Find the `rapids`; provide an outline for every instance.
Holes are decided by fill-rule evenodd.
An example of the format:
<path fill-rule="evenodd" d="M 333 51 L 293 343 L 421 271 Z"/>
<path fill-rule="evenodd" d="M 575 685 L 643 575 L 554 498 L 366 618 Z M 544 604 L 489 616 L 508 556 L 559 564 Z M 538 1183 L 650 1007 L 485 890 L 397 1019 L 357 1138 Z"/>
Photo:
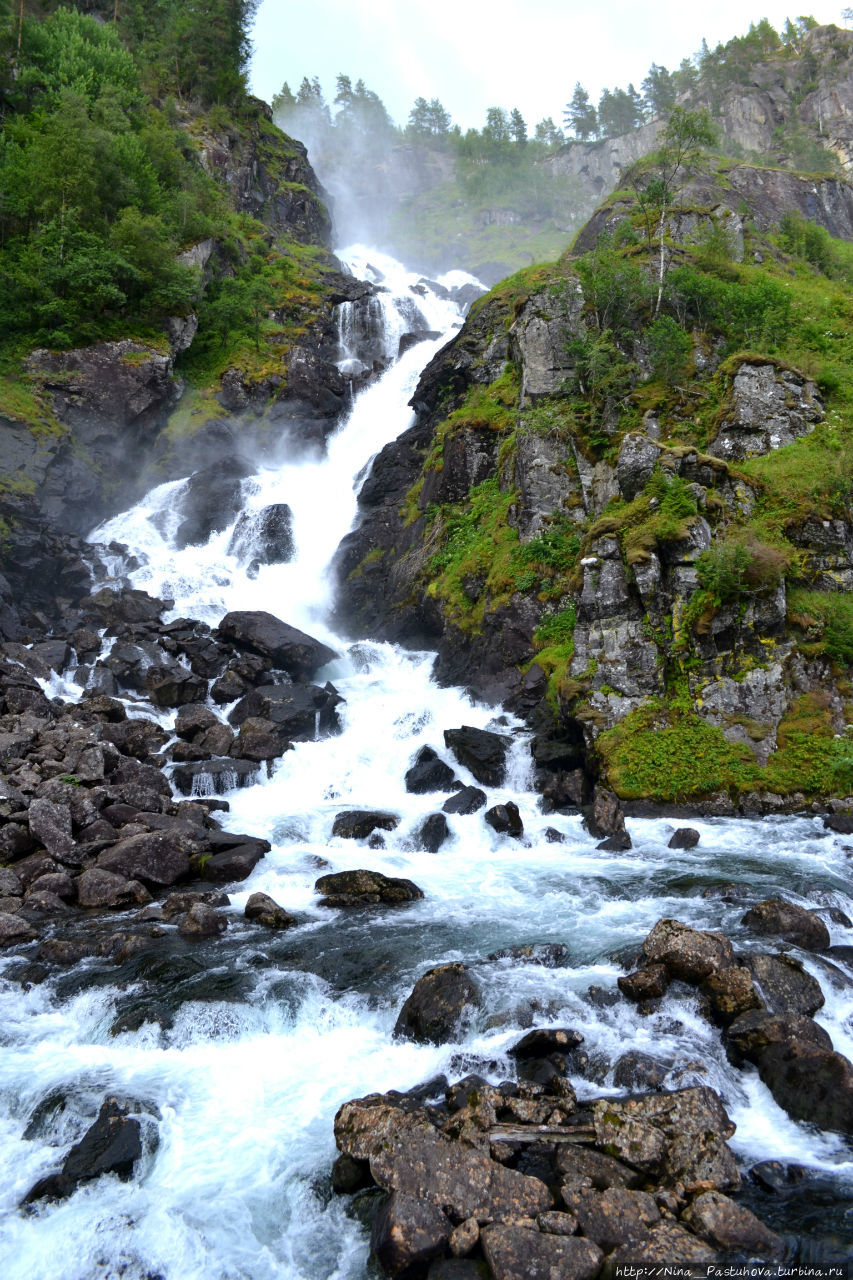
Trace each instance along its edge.
<path fill-rule="evenodd" d="M 228 609 L 266 608 L 331 644 L 342 654 L 316 677 L 332 680 L 345 699 L 342 735 L 299 745 L 278 761 L 271 777 L 230 795 L 229 826 L 269 838 L 274 847 L 249 879 L 232 891 L 228 934 L 214 942 L 188 944 L 173 936 L 155 966 L 141 956 L 105 970 L 95 959 L 32 986 L 15 980 L 15 961 L 0 959 L 0 1275 L 9 1280 L 357 1280 L 368 1273 L 366 1233 L 328 1188 L 334 1111 L 350 1097 L 477 1070 L 497 1081 L 513 1073 L 506 1051 L 530 1023 L 577 1026 L 591 1058 L 603 1061 L 601 1082 L 572 1078 L 580 1098 L 613 1089 L 606 1064 L 633 1047 L 671 1064 L 668 1087 L 708 1082 L 719 1091 L 738 1129 L 731 1143 L 744 1168 L 763 1158 L 799 1162 L 813 1171 L 818 1192 L 776 1228 L 853 1244 L 849 1201 L 853 1161 L 844 1141 L 788 1119 L 752 1070 L 734 1071 L 692 993 L 669 998 L 660 1012 L 643 1017 L 626 1001 L 590 1001 L 589 987 L 612 988 L 626 955 L 662 915 L 727 932 L 738 945 L 754 945 L 739 922 L 745 904 L 713 893 L 722 884 L 745 884 L 754 898 L 782 890 L 795 901 L 853 911 L 847 850 L 815 817 L 695 821 L 702 843 L 689 853 L 666 848 L 673 824 L 665 819 L 632 820 L 630 853 L 599 853 L 576 816 L 542 815 L 532 787 L 524 726 L 497 708 L 474 703 L 462 688 L 441 688 L 431 679 L 432 655 L 332 634 L 327 563 L 355 517 L 357 489 L 377 451 L 410 424 L 408 404 L 421 368 L 460 323 L 453 302 L 410 292 L 417 279 L 384 255 L 357 246 L 342 253 L 356 276 L 381 272 L 387 292 L 380 295 L 385 349 L 394 356 L 413 299 L 439 338 L 413 347 L 359 397 L 325 453 L 267 465 L 243 485 L 246 510 L 284 501 L 292 508 L 296 554 L 289 564 L 261 566 L 253 579 L 227 549 L 233 526 L 202 547 L 173 548 L 181 481 L 159 486 L 134 507 L 91 533 L 93 542 L 125 542 L 140 562 L 131 584 L 174 601 L 173 614 L 217 622 Z M 445 755 L 442 731 L 464 723 L 514 734 L 507 785 L 489 791 L 489 803 L 515 799 L 525 824 L 525 842 L 508 842 L 475 818 L 451 817 L 452 839 L 435 856 L 416 850 L 411 835 L 437 800 L 406 793 L 402 776 L 419 746 L 429 745 Z M 69 1200 L 22 1213 L 19 1200 L 88 1126 L 106 1093 L 129 1099 L 159 1135 L 129 1184 L 106 1177 L 80 1188 Z M 400 1004 L 420 973 L 452 959 L 475 965 L 490 1006 L 457 1043 L 434 1048 L 391 1040 Z M 403 908 L 350 913 L 319 908 L 312 886 L 321 869 L 346 870 L 358 865 L 415 880 L 426 897 Z M 853 985 L 818 956 L 805 962 L 824 987 L 827 1002 L 817 1017 L 842 1053 L 853 1057 Z M 329 837 L 334 813 L 351 805 L 390 808 L 403 818 L 380 850 Z M 271 936 L 243 919 L 244 902 L 259 889 L 301 917 L 299 928 Z M 569 967 L 554 969 L 489 957 L 503 947 L 551 941 L 569 946 Z M 174 1016 L 168 1030 L 149 1020 L 138 1031 L 110 1034 L 116 1018 L 147 1000 L 158 1000 Z M 34 1109 L 60 1091 L 69 1099 L 29 1125 Z M 832 942 L 850 942 L 850 930 L 831 924 Z M 545 840 L 548 825 L 565 835 L 564 844 Z M 342 362 L 359 359 L 342 339 Z M 73 697 L 68 681 L 50 693 Z"/>

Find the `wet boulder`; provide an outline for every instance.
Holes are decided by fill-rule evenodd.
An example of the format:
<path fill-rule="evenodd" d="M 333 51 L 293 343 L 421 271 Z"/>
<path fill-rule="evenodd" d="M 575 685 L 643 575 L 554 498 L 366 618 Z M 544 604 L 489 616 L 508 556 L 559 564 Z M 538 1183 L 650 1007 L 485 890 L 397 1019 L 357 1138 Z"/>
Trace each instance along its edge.
<path fill-rule="evenodd" d="M 92 1180 L 106 1174 L 115 1174 L 124 1182 L 132 1177 L 134 1164 L 143 1153 L 140 1121 L 128 1116 L 126 1108 L 120 1105 L 115 1098 L 109 1098 L 102 1104 L 98 1117 L 79 1142 L 72 1147 L 65 1158 L 60 1172 L 41 1179 L 26 1196 L 24 1203 L 31 1203 L 44 1198 L 60 1199 L 69 1197 L 80 1183 Z"/>
<path fill-rule="evenodd" d="M 466 1018 L 481 1005 L 481 993 L 465 965 L 457 962 L 433 968 L 419 979 L 402 1007 L 394 1028 L 394 1036 L 423 1043 L 443 1044 L 457 1036 Z"/>
<path fill-rule="evenodd" d="M 172 776 L 176 787 L 182 795 L 198 795 L 202 797 L 224 794 L 233 789 L 252 785 L 258 776 L 259 763 L 255 761 L 221 757 L 197 762 L 188 762 L 175 767 Z"/>
<path fill-rule="evenodd" d="M 706 1243 L 678 1224 L 668 1219 L 663 1219 L 649 1228 L 647 1236 L 639 1241 L 633 1241 L 614 1250 L 608 1259 L 608 1270 L 611 1275 L 629 1274 L 628 1268 L 643 1268 L 640 1274 L 664 1274 L 657 1268 L 701 1268 L 700 1274 L 706 1275 L 708 1266 L 719 1261 L 719 1254 Z"/>
<path fill-rule="evenodd" d="M 833 1046 L 828 1033 L 810 1018 L 800 1014 L 771 1014 L 764 1010 L 751 1010 L 737 1017 L 729 1026 L 726 1033 L 726 1045 L 736 1060 L 744 1060 L 757 1064 L 767 1049 L 774 1045 L 791 1041 L 802 1041 L 830 1051 Z"/>
<path fill-rule="evenodd" d="M 348 839 L 365 839 L 375 830 L 392 831 L 399 825 L 399 816 L 390 812 L 371 810 L 346 810 L 338 813 L 333 821 L 332 836 Z"/>
<path fill-rule="evenodd" d="M 776 955 L 761 953 L 753 953 L 744 957 L 745 964 L 748 968 L 763 1004 L 769 1012 L 781 1014 L 801 1014 L 810 1017 L 822 1007 L 825 1001 L 820 985 L 804 968 L 796 957 L 785 954 Z"/>
<path fill-rule="evenodd" d="M 439 1206 L 430 1200 L 392 1192 L 375 1218 L 371 1233 L 371 1252 L 388 1275 L 395 1277 L 408 1272 L 414 1267 L 421 1266 L 444 1251 L 452 1230 L 452 1224 Z"/>
<path fill-rule="evenodd" d="M 139 623 L 155 624 L 159 622 L 164 611 L 172 606 L 172 602 L 158 599 L 141 590 L 128 588 L 118 589 L 106 587 L 79 601 L 79 607 L 84 614 L 94 619 L 98 628 L 114 626 L 120 623 L 133 624 Z"/>
<path fill-rule="evenodd" d="M 693 828 L 686 827 L 677 829 L 672 836 L 668 843 L 668 848 L 676 850 L 688 850 L 694 848 L 699 844 L 700 838 L 699 832 Z"/>
<path fill-rule="evenodd" d="M 479 788 L 472 786 L 467 786 L 460 789 L 443 804 L 442 813 L 450 814 L 470 815 L 485 806 L 487 798 L 485 793 Z"/>
<path fill-rule="evenodd" d="M 249 896 L 244 912 L 246 918 L 255 921 L 265 927 L 275 930 L 280 930 L 293 927 L 298 923 L 295 917 L 290 914 L 268 895 L 260 892 L 256 892 Z"/>
<path fill-rule="evenodd" d="M 296 681 L 310 680 L 316 670 L 339 656 L 331 648 L 264 611 L 234 611 L 226 614 L 219 625 L 219 635 L 239 648 L 247 649 L 269 659 L 276 668 L 284 670 Z"/>
<path fill-rule="evenodd" d="M 450 836 L 450 830 L 446 818 L 443 813 L 436 813 L 428 816 L 420 826 L 414 836 L 416 846 L 423 849 L 427 852 L 436 853 Z"/>
<path fill-rule="evenodd" d="M 422 899 L 424 894 L 412 881 L 402 878 L 389 877 L 377 872 L 359 869 L 351 871 L 329 874 L 321 877 L 315 882 L 314 890 L 322 895 L 320 905 L 338 908 L 351 908 L 381 904 L 392 905 Z"/>
<path fill-rule="evenodd" d="M 614 1157 L 589 1147 L 566 1143 L 558 1149 L 556 1157 L 557 1170 L 562 1175 L 564 1187 L 590 1186 L 599 1190 L 611 1188 L 635 1188 L 641 1181 L 641 1175 L 634 1169 Z"/>
<path fill-rule="evenodd" d="M 729 940 L 723 934 L 696 930 L 676 920 L 664 919 L 658 922 L 644 941 L 642 949 L 646 960 L 663 965 L 671 977 L 694 983 L 735 964 L 734 952 Z"/>
<path fill-rule="evenodd" d="M 230 833 L 225 843 L 216 843 L 214 837 L 211 838 L 211 847 L 218 850 L 205 860 L 201 868 L 204 878 L 215 883 L 223 884 L 245 880 L 254 870 L 259 861 L 270 851 L 271 846 L 268 841 L 243 835 L 232 835 Z"/>
<path fill-rule="evenodd" d="M 340 732 L 340 722 L 337 707 L 344 701 L 330 683 L 324 687 L 298 684 L 294 685 L 264 685 L 251 689 L 235 706 L 229 717 L 230 724 L 238 728 L 249 718 L 264 719 L 274 724 L 283 741 L 312 741 L 319 737 Z"/>
<path fill-rule="evenodd" d="M 230 748 L 235 756 L 239 758 L 261 762 L 274 759 L 284 753 L 291 746 L 286 731 L 272 721 L 261 717 L 247 717 L 242 723 L 238 734 Z"/>
<path fill-rule="evenodd" d="M 651 1056 L 636 1050 L 631 1050 L 618 1058 L 614 1065 L 613 1082 L 616 1087 L 638 1090 L 652 1090 L 661 1088 L 666 1078 L 668 1067 Z"/>
<path fill-rule="evenodd" d="M 627 998 L 636 1003 L 662 998 L 668 989 L 670 980 L 668 971 L 663 964 L 654 963 L 642 967 L 617 979 L 618 988 Z"/>
<path fill-rule="evenodd" d="M 759 1075 L 770 1090 L 778 1104 L 794 1118 L 814 1124 L 823 1129 L 853 1135 L 853 1065 L 842 1055 L 804 1039 L 789 1039 L 769 1046 L 760 1057 L 758 1064 Z"/>
<path fill-rule="evenodd" d="M 753 932 L 762 935 L 777 937 L 811 951 L 825 950 L 830 944 L 830 935 L 824 922 L 813 912 L 792 903 L 772 897 L 761 902 L 746 912 L 741 922 L 750 927 Z"/>
<path fill-rule="evenodd" d="M 228 923 L 227 918 L 213 907 L 203 902 L 194 902 L 179 926 L 179 932 L 182 936 L 195 939 L 206 939 L 216 937 L 226 930 Z"/>
<path fill-rule="evenodd" d="M 170 708 L 198 702 L 206 696 L 207 684 L 205 680 L 177 662 L 168 661 L 152 665 L 145 670 L 144 679 L 145 690 L 155 706 Z"/>
<path fill-rule="evenodd" d="M 241 563 L 254 562 L 261 565 L 287 563 L 293 558 L 294 549 L 292 509 L 285 503 L 269 504 L 258 511 L 243 511 L 238 519 L 227 548 L 227 554 L 236 556 Z"/>
<path fill-rule="evenodd" d="M 624 815 L 619 799 L 614 792 L 606 788 L 597 786 L 594 791 L 592 803 L 583 808 L 584 824 L 592 837 L 599 839 L 619 837 L 626 833 Z M 630 848 L 630 842 L 625 847 Z"/>
<path fill-rule="evenodd" d="M 740 1015 L 751 1010 L 762 1008 L 762 1001 L 749 969 L 743 966 L 735 966 L 711 975 L 702 983 L 702 992 L 708 997 L 715 1020 L 724 1025 L 730 1023 Z"/>
<path fill-rule="evenodd" d="M 444 731 L 445 745 L 452 751 L 459 763 L 468 768 L 478 782 L 488 786 L 499 786 L 505 779 L 507 754 L 512 741 L 508 736 L 467 726 L 457 729 Z"/>
<path fill-rule="evenodd" d="M 552 1053 L 568 1054 L 578 1048 L 584 1041 L 584 1036 L 574 1029 L 558 1028 L 544 1028 L 530 1031 L 519 1041 L 507 1050 L 509 1056 L 519 1060 L 543 1058 Z"/>
<path fill-rule="evenodd" d="M 500 834 L 506 834 L 515 839 L 520 839 L 524 833 L 524 828 L 518 807 L 514 802 L 508 801 L 503 804 L 497 805 L 486 811 L 484 818 L 486 823 L 495 831 Z"/>
<path fill-rule="evenodd" d="M 193 741 L 205 732 L 221 723 L 215 713 L 203 703 L 184 704 L 178 712 L 175 722 L 175 734 L 180 738 L 187 741 Z"/>
<path fill-rule="evenodd" d="M 414 762 L 405 775 L 406 790 L 414 795 L 453 790 L 456 779 L 452 769 L 445 763 L 431 747 L 423 746 L 416 754 Z"/>
<path fill-rule="evenodd" d="M 30 835 L 52 855 L 61 859 L 72 851 L 74 844 L 70 809 L 67 805 L 53 802 L 47 799 L 34 799 L 30 804 L 27 814 Z"/>

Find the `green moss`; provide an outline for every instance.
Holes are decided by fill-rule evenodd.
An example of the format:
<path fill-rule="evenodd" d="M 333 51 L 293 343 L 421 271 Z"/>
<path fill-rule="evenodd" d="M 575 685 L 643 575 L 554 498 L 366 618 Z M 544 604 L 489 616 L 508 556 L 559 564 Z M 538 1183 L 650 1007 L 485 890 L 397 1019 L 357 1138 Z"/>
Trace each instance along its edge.
<path fill-rule="evenodd" d="M 848 667 L 853 666 L 853 593 L 841 592 L 818 592 L 794 589 L 789 591 L 787 599 L 787 620 L 800 634 L 804 648 L 810 653 L 823 653 L 839 666 Z"/>

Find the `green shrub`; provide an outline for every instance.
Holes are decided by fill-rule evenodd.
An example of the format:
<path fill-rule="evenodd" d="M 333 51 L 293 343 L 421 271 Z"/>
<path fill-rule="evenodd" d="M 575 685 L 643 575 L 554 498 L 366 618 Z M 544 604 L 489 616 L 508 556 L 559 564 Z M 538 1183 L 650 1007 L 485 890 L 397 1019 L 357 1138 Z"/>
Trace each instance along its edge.
<path fill-rule="evenodd" d="M 691 338 L 671 316 L 661 315 L 645 330 L 653 376 L 672 386 L 681 378 L 685 371 L 691 352 Z"/>
<path fill-rule="evenodd" d="M 783 552 L 752 535 L 748 534 L 714 542 L 710 548 L 701 554 L 696 563 L 697 575 L 701 586 L 710 593 L 717 605 L 729 603 L 778 583 L 787 568 L 787 558 Z"/>

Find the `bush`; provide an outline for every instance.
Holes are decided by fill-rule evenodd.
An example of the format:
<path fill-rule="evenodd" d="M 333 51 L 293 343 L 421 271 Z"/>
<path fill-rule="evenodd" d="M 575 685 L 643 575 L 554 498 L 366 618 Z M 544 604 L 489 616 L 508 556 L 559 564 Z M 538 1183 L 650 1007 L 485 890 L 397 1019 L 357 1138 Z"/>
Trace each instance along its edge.
<path fill-rule="evenodd" d="M 787 557 L 779 550 L 751 535 L 741 538 L 733 538 L 714 543 L 709 549 L 701 554 L 696 563 L 697 574 L 701 586 L 710 593 L 717 605 L 734 602 L 746 595 L 755 593 L 778 583 L 787 569 Z"/>
<path fill-rule="evenodd" d="M 672 317 L 664 315 L 659 317 L 651 324 L 646 332 L 652 375 L 672 387 L 684 373 L 691 353 L 691 338 Z"/>

